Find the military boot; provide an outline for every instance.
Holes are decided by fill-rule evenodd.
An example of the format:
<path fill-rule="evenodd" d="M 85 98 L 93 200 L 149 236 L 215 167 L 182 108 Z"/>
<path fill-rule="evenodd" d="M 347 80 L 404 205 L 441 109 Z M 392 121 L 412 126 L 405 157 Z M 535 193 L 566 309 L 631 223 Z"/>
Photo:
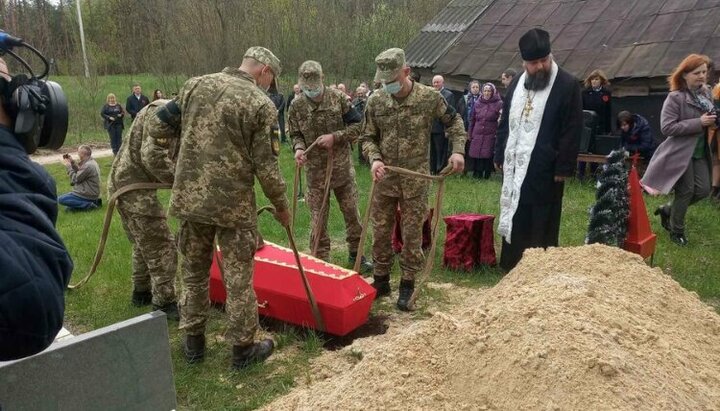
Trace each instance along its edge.
<path fill-rule="evenodd" d="M 410 299 L 414 291 L 414 281 L 410 280 L 401 280 L 399 287 L 399 294 L 397 302 L 397 307 L 402 311 L 411 311 L 410 303 Z"/>
<path fill-rule="evenodd" d="M 159 305 L 153 304 L 153 309 L 163 311 L 166 315 L 168 320 L 175 321 L 179 321 L 179 313 L 178 306 L 176 302 L 172 302 L 161 306 Z"/>
<path fill-rule="evenodd" d="M 248 366 L 254 363 L 262 362 L 270 356 L 274 349 L 274 342 L 270 339 L 265 339 L 263 340 L 248 346 L 233 346 L 232 359 L 232 369 L 239 370 Z"/>
<path fill-rule="evenodd" d="M 186 359 L 188 363 L 192 364 L 203 361 L 204 357 L 205 349 L 205 334 L 199 335 L 186 335 L 183 344 L 183 351 Z"/>
<path fill-rule="evenodd" d="M 361 260 L 360 269 L 361 274 L 370 274 L 373 272 L 374 266 L 371 262 L 367 260 L 365 256 L 362 256 Z M 357 252 L 350 252 L 348 261 L 351 267 L 354 267 L 357 257 Z"/>
<path fill-rule="evenodd" d="M 390 295 L 391 289 L 389 282 L 389 274 L 384 276 L 374 276 L 374 281 L 372 285 L 376 290 L 376 298 Z"/>
<path fill-rule="evenodd" d="M 146 306 L 152 304 L 152 295 L 151 291 L 133 291 L 131 300 L 133 306 L 138 307 Z"/>

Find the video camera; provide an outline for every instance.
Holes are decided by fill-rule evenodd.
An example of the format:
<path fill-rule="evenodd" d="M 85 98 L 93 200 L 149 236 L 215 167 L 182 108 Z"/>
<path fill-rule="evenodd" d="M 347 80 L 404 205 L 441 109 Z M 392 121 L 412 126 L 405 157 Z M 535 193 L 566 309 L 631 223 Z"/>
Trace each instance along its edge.
<path fill-rule="evenodd" d="M 0 76 L 0 97 L 4 108 L 14 122 L 14 133 L 23 145 L 28 154 L 33 153 L 38 148 L 58 149 L 64 144 L 68 126 L 68 109 L 67 100 L 60 85 L 55 82 L 47 80 L 50 66 L 46 58 L 36 49 L 19 38 L 10 35 L 0 30 L 0 56 L 9 55 L 13 57 L 28 70 L 29 76 L 23 73 L 11 77 L 10 82 Z M 42 74 L 36 76 L 28 63 L 12 51 L 16 47 L 23 47 L 31 51 L 43 61 L 45 68 Z"/>

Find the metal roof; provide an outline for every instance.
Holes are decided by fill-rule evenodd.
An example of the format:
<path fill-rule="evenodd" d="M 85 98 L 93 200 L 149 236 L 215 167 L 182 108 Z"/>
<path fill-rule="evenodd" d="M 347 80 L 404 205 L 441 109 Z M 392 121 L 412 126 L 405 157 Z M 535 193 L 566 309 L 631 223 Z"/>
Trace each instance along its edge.
<path fill-rule="evenodd" d="M 411 67 L 431 67 L 477 18 L 492 0 L 453 0 L 443 10 L 421 29 L 420 33 L 412 40 L 406 48 L 407 62 Z"/>
<path fill-rule="evenodd" d="M 519 37 L 531 27 L 542 27 L 551 34 L 553 53 L 558 63 L 579 78 L 584 78 L 594 69 L 603 69 L 609 78 L 654 77 L 667 76 L 686 55 L 693 52 L 707 55 L 714 61 L 720 61 L 720 0 L 496 0 L 492 1 L 454 1 L 430 23 L 423 30 L 408 46 L 408 60 L 413 67 L 430 67 L 434 72 L 493 81 L 508 67 L 521 68 L 521 61 L 517 48 Z M 434 25 L 441 27 L 467 27 L 461 32 L 444 32 L 444 37 L 425 29 Z M 467 3 L 462 18 L 456 12 L 445 12 L 457 3 Z M 469 15 L 474 15 L 473 24 L 467 25 Z"/>

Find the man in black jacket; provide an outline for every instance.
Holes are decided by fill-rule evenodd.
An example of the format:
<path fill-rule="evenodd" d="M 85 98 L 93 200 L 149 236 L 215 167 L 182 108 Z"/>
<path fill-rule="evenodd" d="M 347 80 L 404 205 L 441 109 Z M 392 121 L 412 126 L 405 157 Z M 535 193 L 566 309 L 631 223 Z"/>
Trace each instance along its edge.
<path fill-rule="evenodd" d="M 431 145 L 430 168 L 431 174 L 435 175 L 439 173 L 447 164 L 450 152 L 448 139 L 445 133 L 445 126 L 438 120 L 433 120 L 431 132 Z M 456 107 L 455 97 L 453 93 L 444 86 L 444 80 L 443 76 L 437 75 L 432 80 L 433 87 L 440 92 L 446 101 L 447 105 L 454 108 Z"/>
<path fill-rule="evenodd" d="M 21 143 L 12 132 L 13 120 L 7 113 L 3 101 L 0 105 L 0 245 L 0 266 L 2 270 L 0 277 L 0 361 L 14 360 L 40 352 L 50 345 L 62 327 L 64 312 L 64 291 L 69 281 L 73 266 L 72 261 L 59 235 L 54 227 L 58 212 L 55 183 L 50 175 L 40 166 L 30 160 Z M 0 58 L 0 72 L 5 78 L 7 71 L 4 62 Z"/>
<path fill-rule="evenodd" d="M 509 272 L 519 261 L 525 248 L 557 246 L 565 179 L 573 175 L 575 169 L 580 137 L 583 125 L 581 90 L 578 80 L 556 64 L 551 54 L 549 34 L 542 29 L 532 29 L 520 38 L 519 45 L 525 71 L 510 84 L 506 97 L 497 136 L 495 155 L 495 166 L 503 171 L 503 183 L 500 202 L 501 209 L 498 227 L 498 232 L 503 238 L 500 266 Z"/>
<path fill-rule="evenodd" d="M 139 111 L 143 108 L 148 105 L 150 101 L 149 101 L 148 97 L 142 94 L 141 87 L 139 83 L 134 83 L 132 90 L 132 94 L 127 98 L 126 103 L 126 110 L 130 115 L 132 120 L 134 120 Z"/>

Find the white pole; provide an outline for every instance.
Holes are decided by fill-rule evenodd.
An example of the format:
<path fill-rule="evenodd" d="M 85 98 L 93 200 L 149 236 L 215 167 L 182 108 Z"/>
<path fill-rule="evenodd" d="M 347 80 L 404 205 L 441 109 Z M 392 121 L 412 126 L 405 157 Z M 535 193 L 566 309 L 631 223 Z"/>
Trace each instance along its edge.
<path fill-rule="evenodd" d="M 80 0 L 75 0 L 77 8 L 77 12 L 79 24 L 80 33 L 81 41 L 81 45 L 83 56 L 85 77 L 88 78 L 90 77 L 88 61 L 86 52 L 85 41 L 84 30 L 81 11 Z"/>

